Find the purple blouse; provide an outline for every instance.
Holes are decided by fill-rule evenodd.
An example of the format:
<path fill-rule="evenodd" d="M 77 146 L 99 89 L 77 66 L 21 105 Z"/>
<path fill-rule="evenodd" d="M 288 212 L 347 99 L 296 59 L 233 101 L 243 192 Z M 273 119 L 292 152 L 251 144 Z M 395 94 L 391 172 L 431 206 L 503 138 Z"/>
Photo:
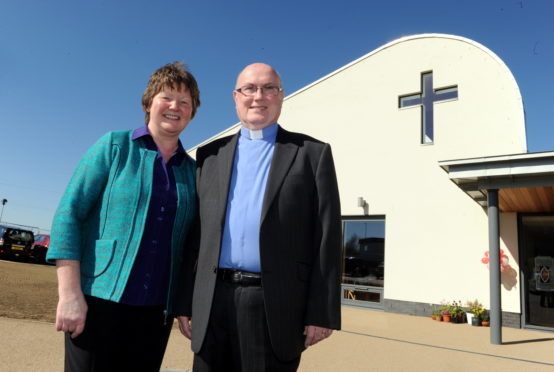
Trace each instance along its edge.
<path fill-rule="evenodd" d="M 179 166 L 185 156 L 185 151 L 180 141 L 176 152 L 166 164 L 156 144 L 148 131 L 146 126 L 134 130 L 132 138 L 135 141 L 144 141 L 147 150 L 156 151 L 157 155 L 154 166 L 151 197 L 145 225 L 140 246 L 122 298 L 121 302 L 129 305 L 152 306 L 165 304 L 168 292 L 172 234 L 177 205 L 177 193 L 172 166 Z"/>

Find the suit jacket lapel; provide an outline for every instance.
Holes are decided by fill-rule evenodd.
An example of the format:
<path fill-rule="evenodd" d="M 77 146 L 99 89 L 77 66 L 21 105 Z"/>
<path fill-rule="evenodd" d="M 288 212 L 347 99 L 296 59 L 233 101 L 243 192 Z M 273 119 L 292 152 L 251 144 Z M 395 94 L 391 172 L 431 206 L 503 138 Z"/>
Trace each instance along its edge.
<path fill-rule="evenodd" d="M 239 133 L 236 133 L 227 144 L 220 148 L 219 153 L 217 157 L 218 161 L 218 180 L 219 186 L 218 190 L 219 202 L 219 208 L 218 214 L 221 218 L 222 225 L 224 224 L 230 183 L 232 175 L 234 157 L 238 140 Z"/>
<path fill-rule="evenodd" d="M 268 211 L 283 182 L 298 151 L 298 145 L 288 141 L 288 132 L 279 127 L 274 150 L 272 161 L 268 178 L 262 207 L 261 222 L 263 222 Z"/>

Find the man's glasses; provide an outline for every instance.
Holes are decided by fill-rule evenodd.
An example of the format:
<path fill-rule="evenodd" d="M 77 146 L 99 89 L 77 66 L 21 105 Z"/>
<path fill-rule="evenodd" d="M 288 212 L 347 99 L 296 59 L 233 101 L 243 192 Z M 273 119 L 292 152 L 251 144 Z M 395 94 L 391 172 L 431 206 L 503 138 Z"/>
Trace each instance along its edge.
<path fill-rule="evenodd" d="M 261 90 L 263 96 L 267 97 L 271 97 L 276 96 L 279 92 L 283 91 L 283 88 L 276 86 L 267 86 L 259 87 L 252 85 L 247 85 L 240 88 L 234 90 L 244 95 L 249 97 L 253 96 L 258 92 L 256 91 Z"/>

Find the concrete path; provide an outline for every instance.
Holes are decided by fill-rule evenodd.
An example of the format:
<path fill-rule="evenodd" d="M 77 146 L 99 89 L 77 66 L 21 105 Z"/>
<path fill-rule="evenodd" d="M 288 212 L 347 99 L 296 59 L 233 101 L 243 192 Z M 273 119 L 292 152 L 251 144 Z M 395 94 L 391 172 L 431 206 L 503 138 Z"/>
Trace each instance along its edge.
<path fill-rule="evenodd" d="M 554 333 L 503 328 L 503 345 L 490 345 L 490 328 L 471 326 L 467 324 L 452 324 L 433 321 L 429 318 L 386 313 L 351 307 L 343 307 L 343 330 L 335 333 L 327 340 L 307 350 L 303 355 L 300 372 L 310 372 L 383 371 L 387 372 L 418 371 L 440 372 L 445 371 L 493 371 L 512 372 L 554 371 Z M 53 324 L 0 317 L 0 371 L 42 372 L 63 371 L 63 335 L 54 331 Z M 189 342 L 175 328 L 172 333 L 161 370 L 166 372 L 189 371 L 193 360 Z"/>

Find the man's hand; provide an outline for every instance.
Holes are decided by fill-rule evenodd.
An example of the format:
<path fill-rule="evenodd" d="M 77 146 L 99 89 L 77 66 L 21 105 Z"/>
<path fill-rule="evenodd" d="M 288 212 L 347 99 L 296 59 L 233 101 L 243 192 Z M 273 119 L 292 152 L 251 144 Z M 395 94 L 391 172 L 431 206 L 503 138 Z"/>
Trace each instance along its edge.
<path fill-rule="evenodd" d="M 306 336 L 305 343 L 305 347 L 307 348 L 330 336 L 334 330 L 331 329 L 315 326 L 308 325 L 310 326 L 305 326 L 304 335 Z"/>
<path fill-rule="evenodd" d="M 179 316 L 177 317 L 179 325 L 179 328 L 182 334 L 189 339 L 191 339 L 192 335 L 192 331 L 191 318 L 186 316 Z"/>

